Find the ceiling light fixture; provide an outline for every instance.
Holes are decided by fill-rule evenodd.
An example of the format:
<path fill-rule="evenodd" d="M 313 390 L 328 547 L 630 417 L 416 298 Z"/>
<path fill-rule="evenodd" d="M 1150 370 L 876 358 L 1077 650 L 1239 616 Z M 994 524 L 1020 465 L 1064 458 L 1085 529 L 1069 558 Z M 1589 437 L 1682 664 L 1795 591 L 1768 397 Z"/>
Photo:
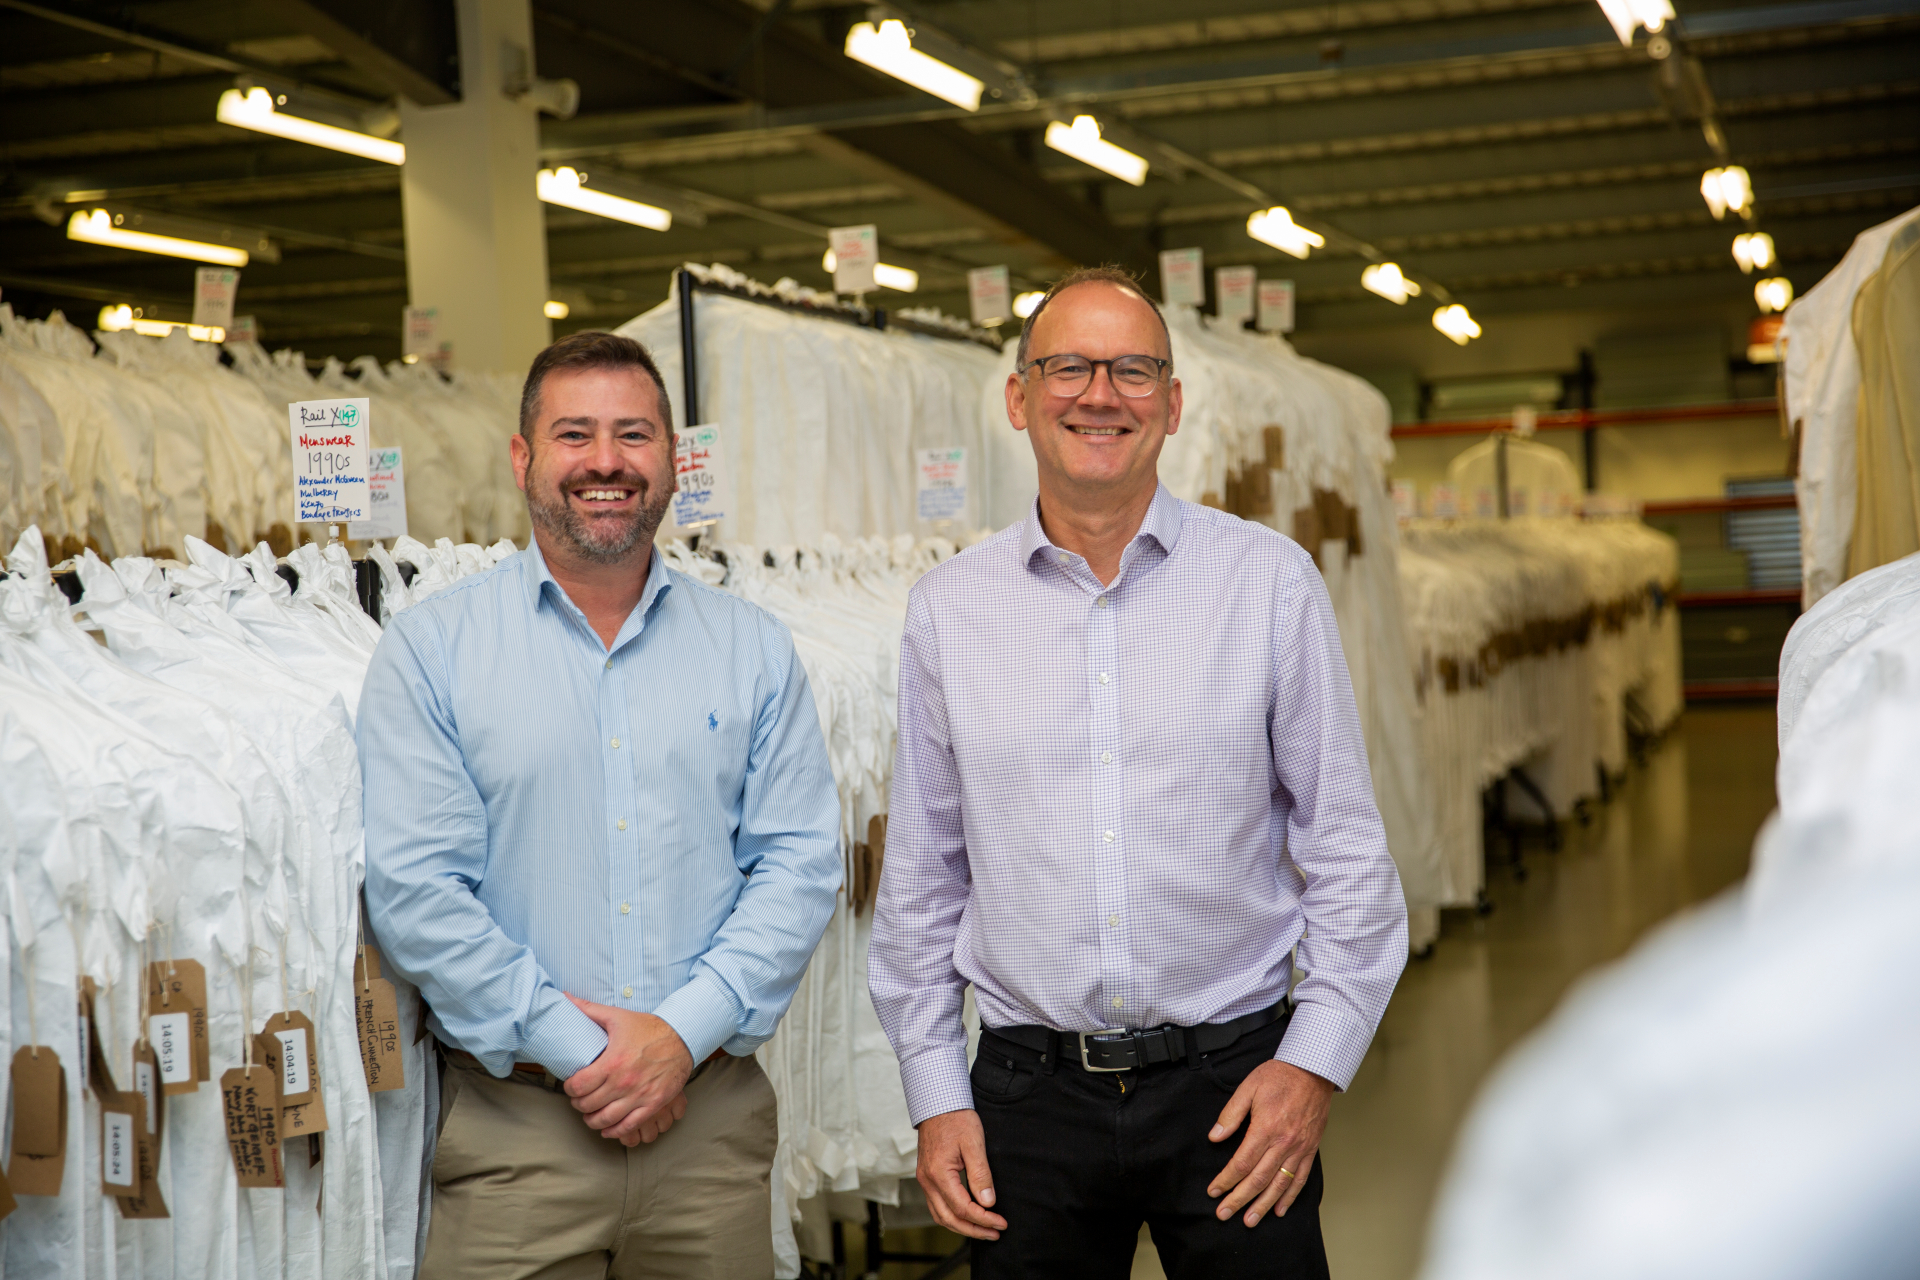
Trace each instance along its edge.
<path fill-rule="evenodd" d="M 146 336 L 165 338 L 176 328 L 185 328 L 194 341 L 221 342 L 225 340 L 225 331 L 217 326 L 205 326 L 147 319 L 128 304 L 103 306 L 98 317 L 97 327 L 102 331 L 115 332 L 130 330 Z"/>
<path fill-rule="evenodd" d="M 874 280 L 876 285 L 902 292 L 913 292 L 917 290 L 919 281 L 918 273 L 914 270 L 877 262 L 874 268 Z M 822 267 L 830 276 L 836 269 L 837 259 L 830 248 L 823 254 Z"/>
<path fill-rule="evenodd" d="M 1471 339 L 1481 336 L 1481 327 L 1473 320 L 1465 307 L 1458 303 L 1436 309 L 1432 322 L 1436 329 L 1457 344 L 1464 346 Z"/>
<path fill-rule="evenodd" d="M 1024 321 L 1031 316 L 1045 297 L 1044 291 L 1027 291 L 1016 296 L 1012 304 L 1012 309 L 1016 317 Z"/>
<path fill-rule="evenodd" d="M 981 80 L 912 47 L 912 34 L 900 19 L 885 19 L 876 27 L 871 21 L 856 23 L 848 32 L 844 47 L 846 56 L 964 109 L 977 112 L 985 85 Z"/>
<path fill-rule="evenodd" d="M 1784 312 L 1795 297 L 1791 281 L 1784 277 L 1768 277 L 1756 282 L 1754 293 L 1755 299 L 1762 312 Z"/>
<path fill-rule="evenodd" d="M 395 165 L 405 164 L 405 147 L 402 143 L 292 115 L 278 110 L 275 94 L 257 85 L 245 90 L 229 89 L 222 93 L 216 109 L 216 119 L 223 123 Z"/>
<path fill-rule="evenodd" d="M 1777 261 L 1774 244 L 1770 234 L 1763 232 L 1753 232 L 1735 236 L 1732 248 L 1733 256 L 1743 272 L 1750 274 L 1755 268 L 1765 270 Z"/>
<path fill-rule="evenodd" d="M 1418 296 L 1422 290 L 1418 284 L 1404 276 L 1397 264 L 1387 262 L 1367 266 L 1362 273 L 1362 285 L 1368 290 L 1399 305 L 1403 305 L 1409 296 Z"/>
<path fill-rule="evenodd" d="M 537 174 L 536 187 L 539 199 L 545 202 L 664 232 L 672 226 L 672 213 L 662 208 L 586 187 L 587 178 L 569 165 L 555 169 L 543 169 Z"/>
<path fill-rule="evenodd" d="M 1669 0 L 1598 0 L 1599 5 L 1623 46 L 1631 46 L 1636 26 L 1643 26 L 1651 33 L 1660 32 L 1667 22 L 1675 18 L 1675 12 Z"/>
<path fill-rule="evenodd" d="M 1044 141 L 1051 148 L 1135 186 L 1143 185 L 1149 169 L 1148 160 L 1103 139 L 1099 123 L 1091 115 L 1076 115 L 1070 125 L 1056 120 L 1048 124 Z"/>
<path fill-rule="evenodd" d="M 1251 237 L 1298 258 L 1306 259 L 1311 248 L 1324 246 L 1326 240 L 1322 236 L 1299 226 L 1292 220 L 1289 210 L 1282 206 L 1275 206 L 1248 216 L 1247 231 Z"/>
<path fill-rule="evenodd" d="M 1751 209 L 1753 201 L 1752 189 L 1749 174 L 1743 167 L 1736 165 L 1706 170 L 1701 182 L 1701 192 L 1716 220 L 1722 219 L 1728 210 L 1744 215 Z"/>
<path fill-rule="evenodd" d="M 552 320 L 563 320 L 569 317 L 570 311 L 569 305 L 563 301 L 549 300 L 542 306 L 545 317 Z"/>
<path fill-rule="evenodd" d="M 105 209 L 96 208 L 88 211 L 76 211 L 68 221 L 67 237 L 71 240 L 194 260 L 232 267 L 245 267 L 250 261 L 248 250 L 228 245 L 222 245 L 128 229 L 122 215 L 111 214 Z"/>

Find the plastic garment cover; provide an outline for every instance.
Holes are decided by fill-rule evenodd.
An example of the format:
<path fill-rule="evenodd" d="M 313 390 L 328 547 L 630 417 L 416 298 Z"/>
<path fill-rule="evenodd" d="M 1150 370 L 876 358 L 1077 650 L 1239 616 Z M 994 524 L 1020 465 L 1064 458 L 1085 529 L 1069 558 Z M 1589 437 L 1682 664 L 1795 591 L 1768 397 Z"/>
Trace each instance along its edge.
<path fill-rule="evenodd" d="M 1777 704 L 1778 738 L 1783 749 L 1792 737 L 1810 689 L 1831 666 L 1871 632 L 1920 608 L 1920 553 L 1851 578 L 1827 594 L 1795 622 L 1786 639 L 1781 656 Z"/>
<path fill-rule="evenodd" d="M 1852 330 L 1853 303 L 1864 282 L 1880 268 L 1894 233 L 1920 215 L 1917 208 L 1859 234 L 1839 265 L 1788 309 L 1784 317 L 1785 361 L 1784 393 L 1788 418 L 1799 436 L 1799 469 L 1796 484 L 1801 523 L 1804 602 L 1810 606 L 1846 578 L 1848 547 L 1855 521 L 1859 482 L 1855 435 L 1860 389 L 1860 361 Z"/>
<path fill-rule="evenodd" d="M 1509 514 L 1514 515 L 1564 516 L 1576 511 L 1584 489 L 1580 474 L 1569 456 L 1555 447 L 1524 439 L 1505 438 Z M 1489 439 L 1462 452 L 1449 463 L 1448 481 L 1469 499 L 1480 488 L 1498 495 L 1500 439 Z"/>
<path fill-rule="evenodd" d="M 1848 574 L 1857 574 L 1920 550 L 1920 221 L 1911 221 L 1895 231 L 1880 267 L 1856 295 L 1852 312 L 1852 328 L 1860 365 L 1861 384 L 1855 433 L 1859 480 L 1858 505 L 1848 551 Z"/>

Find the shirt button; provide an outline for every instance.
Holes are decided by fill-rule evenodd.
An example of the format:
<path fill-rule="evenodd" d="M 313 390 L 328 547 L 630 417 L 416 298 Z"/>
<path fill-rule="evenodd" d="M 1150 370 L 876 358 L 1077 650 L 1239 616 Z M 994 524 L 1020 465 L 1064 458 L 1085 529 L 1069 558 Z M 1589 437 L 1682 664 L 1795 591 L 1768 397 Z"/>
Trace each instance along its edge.
<path fill-rule="evenodd" d="M 1071 557 L 1066 553 L 1060 553 L 1057 557 L 1058 562 L 1063 565 L 1069 564 Z"/>
<path fill-rule="evenodd" d="M 1119 997 L 1114 997 L 1111 1002 L 1113 1008 L 1118 1009 L 1122 1007 L 1124 1001 Z"/>
<path fill-rule="evenodd" d="M 633 995 L 633 989 L 630 985 L 624 987 L 622 991 L 623 998 L 631 998 Z"/>
<path fill-rule="evenodd" d="M 1104 609 L 1109 607 L 1108 597 L 1102 596 L 1097 598 L 1097 607 Z"/>
<path fill-rule="evenodd" d="M 1117 927 L 1119 920 L 1119 916 L 1116 914 L 1110 916 L 1108 921 L 1109 927 Z"/>
<path fill-rule="evenodd" d="M 630 913 L 630 903 L 623 902 L 620 906 L 620 910 L 621 914 L 625 915 Z"/>
<path fill-rule="evenodd" d="M 611 669 L 613 664 L 610 658 L 609 660 L 606 661 L 605 665 L 607 669 Z"/>
<path fill-rule="evenodd" d="M 626 820 L 623 818 L 618 820 L 617 821 L 617 828 L 622 831 L 626 830 L 627 824 Z"/>
<path fill-rule="evenodd" d="M 1110 683 L 1110 674 L 1103 672 L 1099 676 L 1099 682 L 1103 685 Z"/>
<path fill-rule="evenodd" d="M 1115 833 L 1109 830 L 1103 833 L 1103 840 L 1108 843 L 1112 843 L 1115 839 Z"/>
<path fill-rule="evenodd" d="M 611 745 L 613 749 L 620 749 L 620 740 L 616 737 L 611 739 Z"/>
<path fill-rule="evenodd" d="M 1111 752 L 1104 752 L 1101 757 L 1101 762 L 1104 764 L 1110 764 L 1112 760 L 1112 756 Z"/>

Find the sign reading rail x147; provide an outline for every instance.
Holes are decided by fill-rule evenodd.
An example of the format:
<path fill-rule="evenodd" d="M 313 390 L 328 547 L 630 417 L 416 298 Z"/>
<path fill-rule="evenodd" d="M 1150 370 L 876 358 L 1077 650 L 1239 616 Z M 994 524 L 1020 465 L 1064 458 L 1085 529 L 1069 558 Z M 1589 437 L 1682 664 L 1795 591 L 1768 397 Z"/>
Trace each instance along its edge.
<path fill-rule="evenodd" d="M 290 403 L 289 413 L 297 522 L 314 523 L 367 520 L 370 514 L 369 401 L 366 397 Z"/>

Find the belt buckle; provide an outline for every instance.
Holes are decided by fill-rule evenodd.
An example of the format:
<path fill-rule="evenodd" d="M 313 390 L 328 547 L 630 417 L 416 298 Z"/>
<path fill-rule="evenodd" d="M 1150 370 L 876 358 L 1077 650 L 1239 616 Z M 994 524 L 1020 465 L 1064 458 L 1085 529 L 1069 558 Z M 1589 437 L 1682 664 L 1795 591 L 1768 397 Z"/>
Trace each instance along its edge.
<path fill-rule="evenodd" d="M 1118 1041 L 1137 1040 L 1137 1032 L 1130 1030 L 1118 1032 L 1086 1033 L 1078 1033 L 1081 1060 L 1084 1069 L 1091 1073 L 1119 1073 L 1134 1069 L 1134 1066 L 1109 1067 L 1093 1065 L 1089 1059 L 1089 1039 L 1099 1040 L 1104 1037 L 1111 1037 Z"/>

